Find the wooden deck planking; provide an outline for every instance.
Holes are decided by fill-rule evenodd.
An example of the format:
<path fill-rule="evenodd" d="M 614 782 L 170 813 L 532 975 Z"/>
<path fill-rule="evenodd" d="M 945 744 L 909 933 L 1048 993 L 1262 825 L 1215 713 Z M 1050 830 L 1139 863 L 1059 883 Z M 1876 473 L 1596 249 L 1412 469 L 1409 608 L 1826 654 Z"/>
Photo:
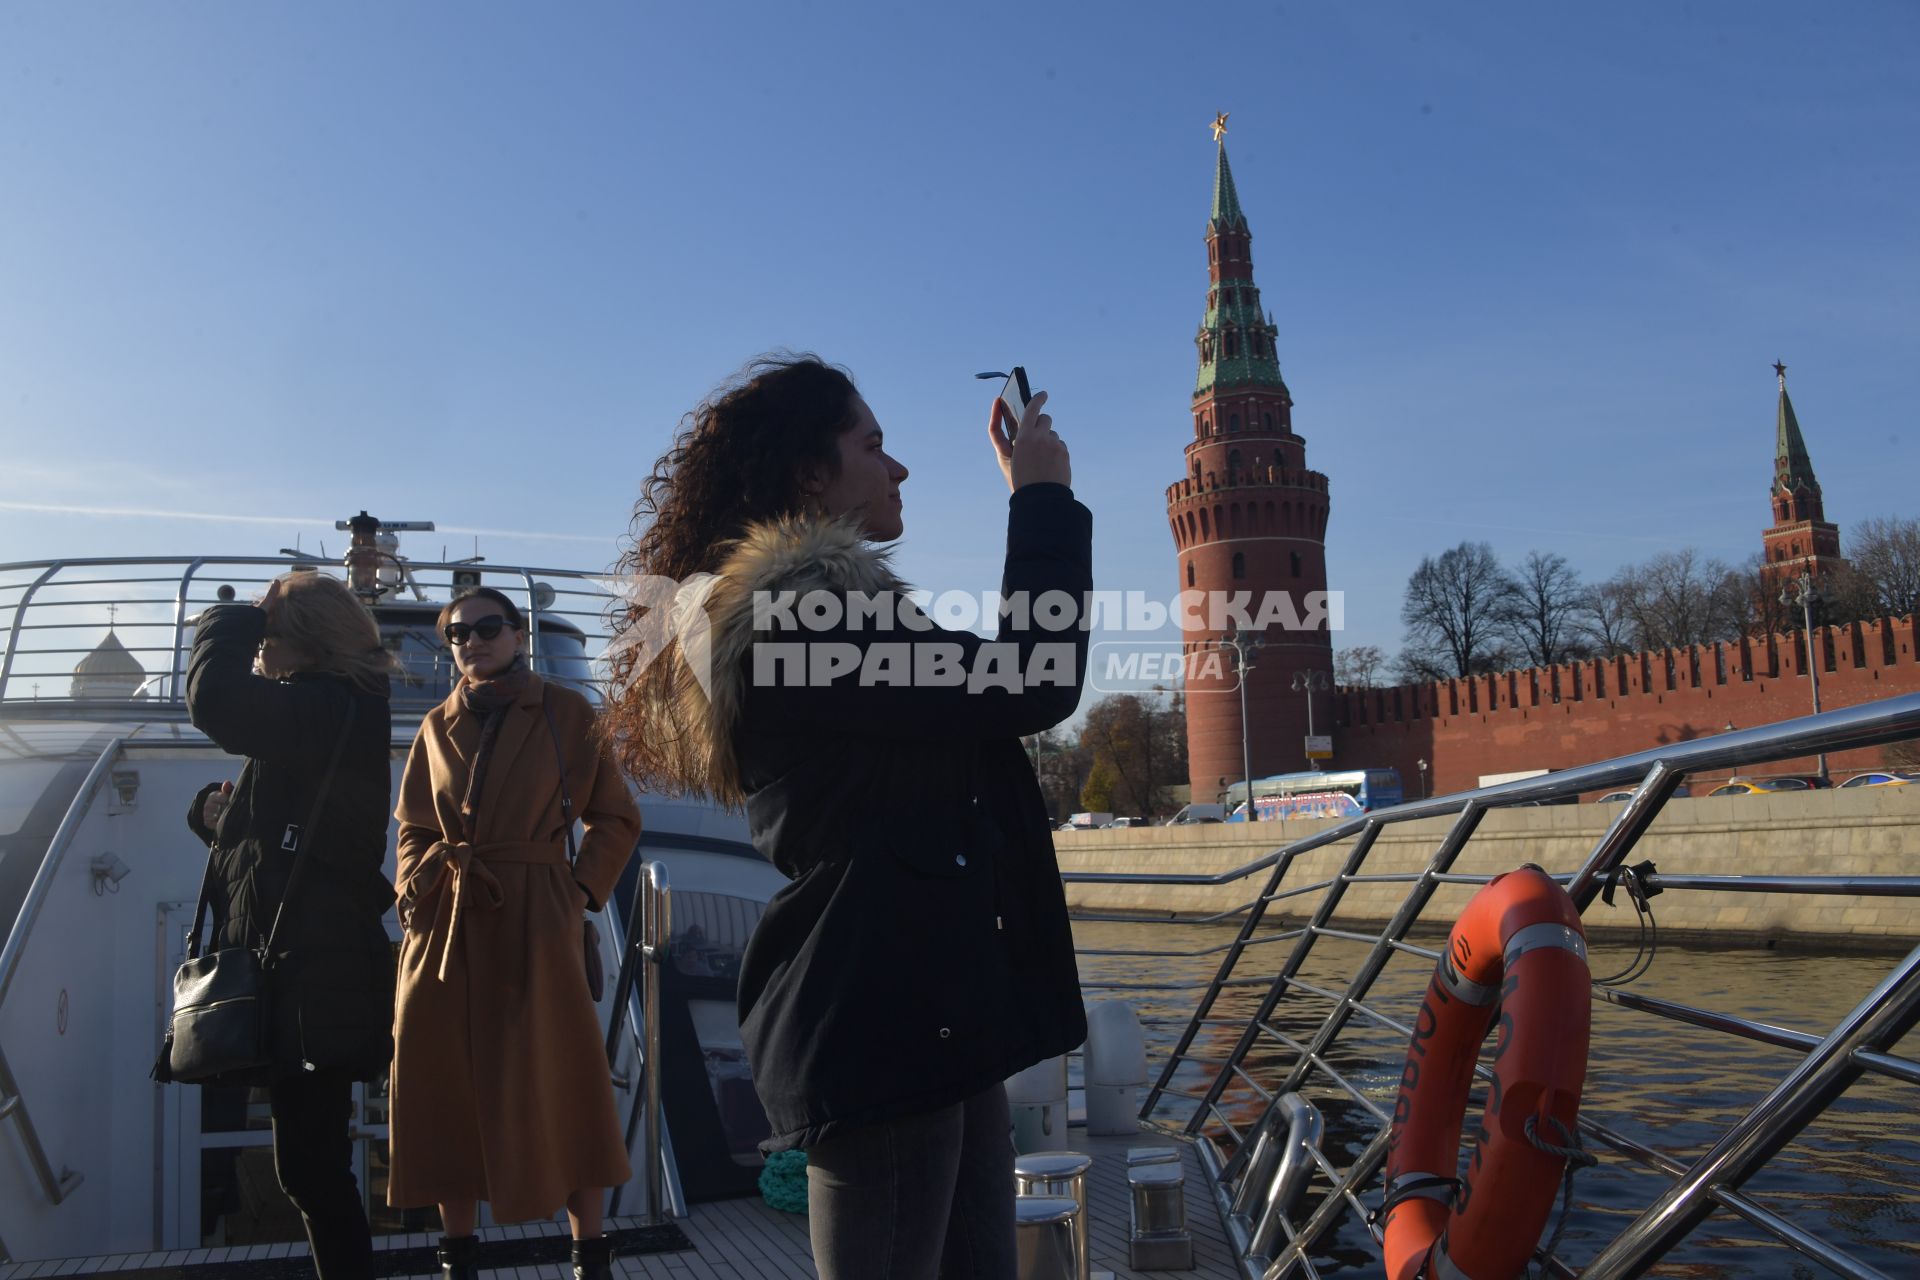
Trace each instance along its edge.
<path fill-rule="evenodd" d="M 1204 1280 L 1242 1280 L 1193 1148 L 1158 1135 L 1141 1134 L 1095 1139 L 1076 1129 L 1073 1135 L 1076 1149 L 1095 1157 L 1087 1186 L 1092 1270 L 1111 1272 L 1116 1280 L 1162 1280 L 1177 1274 Z M 811 1261 L 805 1217 L 775 1211 L 758 1198 L 694 1205 L 691 1218 L 680 1223 L 703 1259 L 716 1264 L 716 1273 L 744 1280 L 818 1280 Z M 1147 1145 L 1181 1146 L 1187 1185 L 1188 1226 L 1194 1241 L 1195 1269 L 1184 1273 L 1134 1271 L 1129 1265 L 1128 1232 L 1130 1201 L 1125 1165 L 1126 1148 Z M 717 1270 L 720 1265 L 731 1266 L 731 1273 Z"/>
<path fill-rule="evenodd" d="M 1094 1138 L 1075 1128 L 1073 1148 L 1095 1157 L 1087 1185 L 1092 1271 L 1112 1273 L 1116 1280 L 1162 1280 L 1175 1274 L 1202 1280 L 1242 1280 L 1193 1147 L 1153 1133 Z M 694 1247 L 687 1251 L 616 1257 L 615 1271 L 624 1280 L 819 1280 L 811 1259 L 806 1217 L 777 1211 L 756 1197 L 694 1205 L 689 1218 L 676 1221 Z M 1185 1273 L 1143 1272 L 1130 1269 L 1127 1239 L 1130 1201 L 1125 1164 L 1126 1148 L 1149 1145 L 1181 1146 L 1186 1179 L 1187 1220 L 1194 1244 L 1195 1269 Z M 0 1280 L 42 1280 L 46 1277 L 169 1266 L 191 1263 L 305 1256 L 305 1242 L 34 1261 L 0 1267 Z M 482 1270 L 483 1280 L 570 1280 L 570 1266 L 557 1264 Z M 482 1230 L 483 1239 L 513 1239 L 560 1234 L 564 1228 L 554 1223 Z M 438 1242 L 434 1235 L 415 1235 L 376 1239 L 376 1250 L 429 1246 Z M 610 1230 L 644 1225 L 638 1218 L 622 1217 L 607 1222 Z"/>

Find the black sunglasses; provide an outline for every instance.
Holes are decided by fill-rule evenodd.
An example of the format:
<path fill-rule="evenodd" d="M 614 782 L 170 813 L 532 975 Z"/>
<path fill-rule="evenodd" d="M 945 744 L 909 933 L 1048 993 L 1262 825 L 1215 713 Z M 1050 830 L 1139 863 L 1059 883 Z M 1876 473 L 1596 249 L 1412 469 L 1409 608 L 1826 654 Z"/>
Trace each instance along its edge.
<path fill-rule="evenodd" d="M 497 614 L 487 616 L 474 623 L 456 622 L 447 624 L 442 631 L 450 645 L 462 646 L 476 633 L 482 641 L 493 641 L 507 625 L 506 619 Z"/>

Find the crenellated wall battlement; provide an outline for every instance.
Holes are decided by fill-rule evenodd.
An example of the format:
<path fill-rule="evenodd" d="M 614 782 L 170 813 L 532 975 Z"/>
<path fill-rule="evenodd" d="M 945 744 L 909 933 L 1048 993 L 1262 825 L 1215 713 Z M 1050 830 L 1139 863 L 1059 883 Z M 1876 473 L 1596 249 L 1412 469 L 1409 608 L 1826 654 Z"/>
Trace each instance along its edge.
<path fill-rule="evenodd" d="M 1800 633 L 1777 633 L 1714 644 L 1644 651 L 1640 653 L 1381 689 L 1340 689 L 1332 694 L 1336 757 L 1343 767 L 1397 766 L 1413 793 L 1422 758 L 1433 773 L 1426 787 L 1434 795 L 1475 785 L 1479 776 L 1538 768 L 1562 768 L 1727 731 L 1795 718 L 1811 711 L 1806 645 Z M 1909 616 L 1817 628 L 1814 634 L 1822 705 L 1827 710 L 1920 690 L 1920 622 Z M 1834 762 L 1834 768 L 1870 768 L 1882 762 L 1877 749 Z"/>

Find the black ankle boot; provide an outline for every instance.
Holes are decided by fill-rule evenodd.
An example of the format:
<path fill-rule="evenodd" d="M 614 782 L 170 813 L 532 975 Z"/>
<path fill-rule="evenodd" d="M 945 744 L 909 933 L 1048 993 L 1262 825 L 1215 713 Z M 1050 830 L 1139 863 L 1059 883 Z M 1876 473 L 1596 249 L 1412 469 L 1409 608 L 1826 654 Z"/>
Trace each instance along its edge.
<path fill-rule="evenodd" d="M 573 1241 L 571 1257 L 573 1280 L 610 1280 L 612 1273 L 611 1269 L 612 1253 L 610 1242 L 603 1236 L 590 1239 Z"/>
<path fill-rule="evenodd" d="M 442 1237 L 437 1253 L 442 1272 L 443 1280 L 477 1280 L 477 1237 L 472 1235 L 458 1237 Z"/>

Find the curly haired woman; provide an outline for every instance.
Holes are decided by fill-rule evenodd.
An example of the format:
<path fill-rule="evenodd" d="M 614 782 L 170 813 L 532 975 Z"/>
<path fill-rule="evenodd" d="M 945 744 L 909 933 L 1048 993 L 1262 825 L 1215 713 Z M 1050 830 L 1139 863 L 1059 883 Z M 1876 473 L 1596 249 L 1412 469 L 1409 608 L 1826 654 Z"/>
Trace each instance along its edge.
<path fill-rule="evenodd" d="M 773 898 L 744 955 L 738 999 L 742 1036 L 773 1134 L 762 1149 L 807 1151 L 811 1243 L 822 1280 L 1014 1275 L 1013 1161 L 1004 1078 L 1082 1042 L 1085 1026 L 1068 918 L 1040 790 L 1019 739 L 1065 720 L 1079 700 L 1087 632 L 1032 604 L 1046 598 L 1080 607 L 1091 587 L 1091 514 L 1072 496 L 1068 453 L 1036 395 L 1011 441 L 999 416 L 988 425 L 995 460 L 1008 488 L 1003 596 L 1020 600 L 992 639 L 941 628 L 909 601 L 880 546 L 902 536 L 904 466 L 887 451 L 879 422 L 846 373 L 812 357 L 764 359 L 696 410 L 645 486 L 624 570 L 685 584 L 672 609 L 633 607 L 619 628 L 611 719 L 628 773 L 645 786 L 744 803 L 756 847 L 793 881 Z"/>

